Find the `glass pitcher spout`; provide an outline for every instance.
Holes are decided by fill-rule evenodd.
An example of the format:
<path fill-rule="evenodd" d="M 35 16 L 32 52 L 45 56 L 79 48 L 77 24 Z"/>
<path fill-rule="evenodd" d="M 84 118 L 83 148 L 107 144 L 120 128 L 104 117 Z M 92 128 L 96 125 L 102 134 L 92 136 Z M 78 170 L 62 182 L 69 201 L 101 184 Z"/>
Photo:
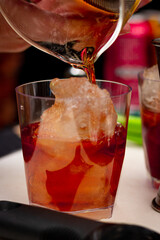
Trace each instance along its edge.
<path fill-rule="evenodd" d="M 82 52 L 89 52 L 89 57 L 92 61 L 96 61 L 99 57 L 116 39 L 125 23 L 133 12 L 140 0 L 112 0 L 114 1 L 106 0 L 102 1 L 94 0 L 66 0 L 60 1 L 56 0 L 52 1 L 44 0 L 24 1 L 20 0 L 0 0 L 0 6 L 1 12 L 13 29 L 26 41 L 37 48 L 66 62 L 78 66 L 83 65 Z"/>

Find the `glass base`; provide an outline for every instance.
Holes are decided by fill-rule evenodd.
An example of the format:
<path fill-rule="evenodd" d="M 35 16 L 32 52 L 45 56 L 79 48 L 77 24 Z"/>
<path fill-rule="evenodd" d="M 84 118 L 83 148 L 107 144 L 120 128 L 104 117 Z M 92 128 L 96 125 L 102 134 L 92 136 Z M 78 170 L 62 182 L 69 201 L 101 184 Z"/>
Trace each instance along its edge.
<path fill-rule="evenodd" d="M 68 212 L 66 213 L 72 214 L 77 216 L 86 218 L 96 220 L 107 219 L 112 217 L 113 207 L 114 206 L 111 206 L 107 208 L 96 209 L 88 210 L 76 211 Z"/>
<path fill-rule="evenodd" d="M 160 185 L 160 179 L 157 179 L 152 177 L 152 185 L 155 189 L 159 189 Z"/>
<path fill-rule="evenodd" d="M 113 204 L 112 206 L 106 208 L 102 208 L 86 210 L 76 211 L 65 212 L 63 213 L 71 214 L 77 216 L 86 218 L 94 220 L 97 220 L 108 219 L 112 217 L 113 208 Z M 45 206 L 37 204 L 30 202 L 29 203 L 29 204 L 34 206 L 46 208 L 51 210 L 55 210 L 54 209 L 45 207 Z M 55 211 L 57 211 L 56 209 Z"/>

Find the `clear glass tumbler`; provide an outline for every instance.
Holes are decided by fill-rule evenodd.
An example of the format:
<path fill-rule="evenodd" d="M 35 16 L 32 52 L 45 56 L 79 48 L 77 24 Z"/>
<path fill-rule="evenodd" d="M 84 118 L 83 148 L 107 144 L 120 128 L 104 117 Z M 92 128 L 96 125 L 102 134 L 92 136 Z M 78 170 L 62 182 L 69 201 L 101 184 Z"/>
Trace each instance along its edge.
<path fill-rule="evenodd" d="M 30 204 L 38 205 L 60 211 L 67 212 L 86 217 L 96 219 L 111 218 L 125 153 L 127 131 L 131 94 L 131 88 L 126 85 L 103 80 L 97 80 L 97 84 L 100 88 L 107 89 L 110 94 L 113 105 L 110 112 L 108 108 L 107 124 L 109 132 L 113 128 L 113 132 L 108 136 L 100 132 L 98 139 L 93 137 L 82 138 L 78 127 L 79 121 L 84 120 L 86 125 L 92 128 L 97 120 L 94 116 L 95 112 L 91 113 L 88 107 L 85 113 L 83 112 L 77 116 L 75 110 L 77 111 L 87 102 L 98 103 L 98 111 L 102 110 L 104 101 L 103 96 L 99 99 L 95 96 L 90 98 L 84 94 L 80 99 L 75 96 L 57 100 L 50 90 L 50 81 L 42 81 L 25 84 L 17 87 L 16 91 L 22 146 L 29 200 Z M 64 108 L 64 104 L 77 103 L 77 100 L 79 105 L 78 109 L 73 105 L 68 112 Z M 44 125 L 44 118 L 47 111 L 50 113 L 54 112 L 54 115 L 46 118 L 47 124 Z M 100 115 L 96 115 L 103 123 L 103 111 Z M 76 139 L 70 135 L 76 131 Z M 65 111 L 65 117 L 62 117 L 62 111 Z M 70 126 L 68 119 L 72 119 Z M 112 118 L 112 113 L 114 116 L 114 122 Z M 109 99 L 106 104 L 110 103 Z M 63 119 L 63 123 L 59 122 Z M 57 106 L 56 112 L 55 105 Z"/>

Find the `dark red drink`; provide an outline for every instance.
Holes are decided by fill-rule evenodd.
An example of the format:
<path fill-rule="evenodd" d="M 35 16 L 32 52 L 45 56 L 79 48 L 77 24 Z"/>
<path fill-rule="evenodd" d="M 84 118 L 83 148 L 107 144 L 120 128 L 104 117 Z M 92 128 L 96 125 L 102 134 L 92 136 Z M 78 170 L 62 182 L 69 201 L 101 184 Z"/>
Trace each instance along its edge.
<path fill-rule="evenodd" d="M 117 124 L 114 135 L 110 138 L 104 136 L 95 143 L 94 144 L 89 140 L 84 140 L 77 142 L 64 142 L 64 140 L 48 139 L 39 139 L 38 134 L 40 123 L 33 123 L 21 129 L 22 145 L 25 164 L 26 175 L 29 197 L 30 202 L 61 211 L 76 211 L 109 207 L 113 205 L 117 189 L 124 156 L 126 141 L 126 129 L 121 124 Z"/>
<path fill-rule="evenodd" d="M 159 184 L 158 185 L 158 180 L 160 184 L 160 113 L 158 112 L 154 112 L 148 109 L 143 105 L 142 106 L 141 112 L 142 118 L 142 128 L 143 140 L 145 155 L 145 157 L 147 168 L 153 179 L 153 183 L 154 187 L 158 188 Z"/>

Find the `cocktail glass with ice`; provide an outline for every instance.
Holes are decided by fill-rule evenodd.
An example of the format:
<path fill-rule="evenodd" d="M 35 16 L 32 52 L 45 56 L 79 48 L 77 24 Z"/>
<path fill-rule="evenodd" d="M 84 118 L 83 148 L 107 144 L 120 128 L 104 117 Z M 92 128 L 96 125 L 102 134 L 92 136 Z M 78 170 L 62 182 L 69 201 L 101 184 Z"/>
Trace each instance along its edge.
<path fill-rule="evenodd" d="M 34 204 L 60 211 L 67 212 L 95 219 L 107 218 L 111 217 L 122 167 L 125 151 L 128 120 L 131 94 L 131 88 L 126 85 L 102 80 L 97 80 L 97 84 L 92 84 L 85 78 L 72 78 L 68 79 L 55 79 L 51 81 L 42 81 L 25 84 L 18 87 L 16 89 L 22 145 L 25 167 L 28 195 L 30 204 Z"/>
<path fill-rule="evenodd" d="M 142 132 L 144 152 L 146 165 L 149 174 L 152 180 L 153 187 L 158 188 L 160 185 L 160 81 L 159 77 L 158 66 L 156 65 L 152 67 L 147 69 L 143 72 L 139 74 L 139 91 L 140 103 L 142 123 Z"/>

